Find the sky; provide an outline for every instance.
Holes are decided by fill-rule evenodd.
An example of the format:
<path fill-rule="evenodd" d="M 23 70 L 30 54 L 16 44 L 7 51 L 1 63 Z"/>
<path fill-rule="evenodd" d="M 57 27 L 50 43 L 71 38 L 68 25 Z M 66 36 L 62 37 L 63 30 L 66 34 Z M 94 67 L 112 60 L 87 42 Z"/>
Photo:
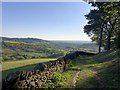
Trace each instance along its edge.
<path fill-rule="evenodd" d="M 91 8 L 92 7 L 88 4 L 83 2 L 3 2 L 2 5 L 2 36 L 9 37 L 28 38 L 38 38 L 46 40 L 76 40 L 91 41 L 89 37 L 85 34 L 83 29 L 87 22 L 86 17 L 85 19 L 84 15 L 88 14 Z"/>

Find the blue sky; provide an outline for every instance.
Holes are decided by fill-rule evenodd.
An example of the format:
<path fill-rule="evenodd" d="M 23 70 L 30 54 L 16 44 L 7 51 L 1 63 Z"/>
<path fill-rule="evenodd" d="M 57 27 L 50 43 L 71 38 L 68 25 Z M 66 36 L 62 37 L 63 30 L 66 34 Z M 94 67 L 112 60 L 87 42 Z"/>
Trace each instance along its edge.
<path fill-rule="evenodd" d="M 87 21 L 84 16 L 86 14 L 90 12 L 91 7 L 89 4 L 81 2 L 30 2 L 15 2 L 6 2 L 2 3 L 2 27 L 3 29 L 2 34 L 3 36 L 12 37 L 20 37 L 24 38 L 25 37 L 38 38 L 48 40 L 85 40 L 90 41 L 89 37 L 84 33 L 83 28 L 87 23 Z"/>

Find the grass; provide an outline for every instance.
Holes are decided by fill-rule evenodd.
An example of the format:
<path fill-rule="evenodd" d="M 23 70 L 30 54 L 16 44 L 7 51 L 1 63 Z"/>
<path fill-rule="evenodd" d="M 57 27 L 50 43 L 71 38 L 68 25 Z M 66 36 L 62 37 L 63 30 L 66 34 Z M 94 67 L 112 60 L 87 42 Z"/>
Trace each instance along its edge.
<path fill-rule="evenodd" d="M 108 87 L 117 88 L 120 84 L 120 80 L 118 78 L 120 77 L 120 73 L 118 72 L 120 68 L 120 67 L 118 67 L 120 64 L 118 66 L 118 63 L 120 63 L 120 58 L 118 56 L 118 52 L 119 54 L 120 50 L 116 51 L 110 51 L 106 53 L 100 54 L 92 57 L 88 57 L 84 59 L 80 60 L 82 59 L 80 57 L 76 59 L 77 63 L 76 65 L 80 66 L 81 68 L 82 66 L 82 70 L 79 74 L 78 82 L 77 83 L 77 87 L 81 88 L 85 87 L 88 88 L 103 87 Z"/>
<path fill-rule="evenodd" d="M 87 88 L 85 87 L 91 88 L 95 87 L 97 83 L 95 82 L 94 84 L 94 80 L 95 81 L 93 77 L 95 76 L 96 72 L 92 70 L 88 69 L 84 69 L 79 73 L 79 77 L 77 79 L 77 87 L 82 88 Z"/>
<path fill-rule="evenodd" d="M 9 73 L 21 70 L 29 70 L 27 71 L 32 70 L 33 70 L 33 69 L 37 63 L 46 62 L 53 60 L 56 60 L 56 58 L 43 58 L 39 59 L 34 59 L 22 60 L 14 61 L 10 61 L 2 62 L 2 67 L 1 71 L 2 69 L 2 75 L 4 79 Z"/>
<path fill-rule="evenodd" d="M 64 82 L 66 82 L 66 88 L 70 88 L 73 87 L 73 82 L 74 78 L 78 71 L 79 71 L 78 77 L 76 79 L 77 83 L 76 84 L 76 88 L 108 88 L 120 88 L 120 55 L 120 50 L 115 50 L 117 51 L 111 51 L 104 53 L 99 54 L 94 56 L 82 56 L 78 57 L 72 61 L 71 65 L 68 65 L 67 70 L 61 74 L 63 75 L 61 76 L 65 77 Z M 38 63 L 47 61 L 51 60 L 55 60 L 53 59 L 37 59 L 33 60 L 25 60 L 24 63 L 21 59 L 21 61 L 11 62 L 3 62 L 4 67 L 3 68 L 3 77 L 9 73 L 10 72 L 20 70 L 32 70 L 34 66 Z M 15 67 L 15 66 L 19 66 L 20 67 Z M 14 69 L 13 67 L 14 65 Z M 23 66 L 20 66 L 21 65 Z"/>
<path fill-rule="evenodd" d="M 65 77 L 64 83 L 65 81 L 66 83 L 66 84 L 65 88 L 72 87 L 73 87 L 73 79 L 75 75 L 75 74 L 78 72 L 73 70 L 69 70 L 61 74 Z"/>
<path fill-rule="evenodd" d="M 99 54 L 94 56 L 81 56 L 77 58 L 72 61 L 72 66 L 68 68 L 75 68 L 72 70 L 68 70 L 62 74 L 62 75 L 66 77 L 66 81 L 68 85 L 66 87 L 70 88 L 72 85 L 73 78 L 77 72 L 76 70 L 75 72 L 75 69 L 80 68 L 80 71 L 78 76 L 76 80 L 77 81 L 76 86 L 76 88 L 105 88 L 103 87 L 108 88 L 120 88 L 120 59 L 120 50 L 116 50 L 118 51 L 111 51 L 104 53 Z"/>

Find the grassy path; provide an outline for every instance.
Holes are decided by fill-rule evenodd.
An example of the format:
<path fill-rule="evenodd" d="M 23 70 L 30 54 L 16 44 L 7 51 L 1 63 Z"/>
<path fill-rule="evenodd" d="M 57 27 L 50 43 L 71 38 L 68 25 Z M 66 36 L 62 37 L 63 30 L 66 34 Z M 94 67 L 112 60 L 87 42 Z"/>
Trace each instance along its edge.
<path fill-rule="evenodd" d="M 71 75 L 73 75 L 73 79 L 71 79 L 73 82 L 71 86 L 71 87 L 75 88 L 73 87 L 80 88 L 105 88 L 109 87 L 112 88 L 117 88 L 119 87 L 120 89 L 120 71 L 119 73 L 120 67 L 120 57 L 118 56 L 118 52 L 114 51 L 115 52 L 109 52 L 101 54 L 94 56 L 82 56 L 77 58 L 73 60 L 72 64 L 73 64 L 71 68 L 75 68 L 70 72 L 76 71 L 74 70 L 80 68 L 80 71 L 74 72 L 75 73 Z"/>
<path fill-rule="evenodd" d="M 93 58 L 90 57 L 80 60 L 81 62 L 78 61 L 76 62 L 78 67 L 80 67 L 82 69 L 79 74 L 77 80 L 77 82 L 76 87 L 79 88 L 96 88 L 100 87 L 101 88 L 105 86 L 105 84 L 104 80 L 102 80 L 100 76 L 98 74 L 101 69 L 100 68 L 102 67 L 103 63 L 101 64 L 95 64 L 93 60 Z M 79 57 L 77 60 L 80 59 Z"/>

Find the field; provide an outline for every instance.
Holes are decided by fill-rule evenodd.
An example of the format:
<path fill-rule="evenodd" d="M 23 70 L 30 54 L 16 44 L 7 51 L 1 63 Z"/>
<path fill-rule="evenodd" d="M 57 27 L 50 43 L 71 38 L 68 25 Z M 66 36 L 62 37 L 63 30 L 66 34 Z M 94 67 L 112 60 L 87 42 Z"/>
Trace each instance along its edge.
<path fill-rule="evenodd" d="M 37 63 L 45 62 L 53 60 L 56 60 L 56 58 L 43 58 L 39 59 L 32 59 L 24 60 L 12 61 L 8 61 L 2 62 L 2 75 L 4 79 L 10 72 L 14 72 L 20 70 L 33 70 L 33 69 Z"/>

